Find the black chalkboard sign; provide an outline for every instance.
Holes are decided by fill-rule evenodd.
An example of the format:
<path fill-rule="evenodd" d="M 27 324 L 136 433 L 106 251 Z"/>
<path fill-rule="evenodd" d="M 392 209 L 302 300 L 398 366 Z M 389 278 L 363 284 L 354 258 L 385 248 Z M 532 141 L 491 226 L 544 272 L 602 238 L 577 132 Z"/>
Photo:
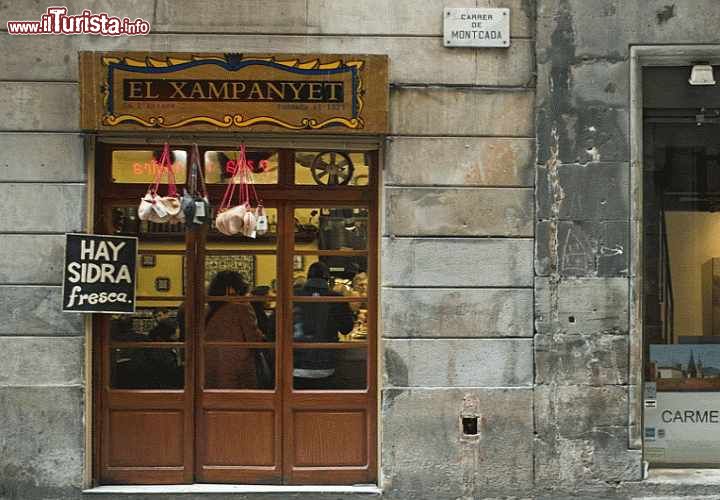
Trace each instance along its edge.
<path fill-rule="evenodd" d="M 67 234 L 63 286 L 63 312 L 111 313 L 135 313 L 135 292 L 137 249 L 137 238 L 100 235 L 76 234 Z"/>

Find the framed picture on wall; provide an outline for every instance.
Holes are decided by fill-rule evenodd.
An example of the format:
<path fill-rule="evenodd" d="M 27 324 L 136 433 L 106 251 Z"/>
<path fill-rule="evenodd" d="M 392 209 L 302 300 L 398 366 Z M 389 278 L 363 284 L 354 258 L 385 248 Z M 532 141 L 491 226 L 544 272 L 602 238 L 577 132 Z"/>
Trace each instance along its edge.
<path fill-rule="evenodd" d="M 145 254 L 141 255 L 141 266 L 144 267 L 155 267 L 156 265 L 156 256 L 153 254 Z"/>
<path fill-rule="evenodd" d="M 250 288 L 255 286 L 256 273 L 255 270 L 255 255 L 207 255 L 205 263 L 205 289 L 207 290 L 211 281 L 216 274 L 221 271 L 235 271 L 241 274 Z"/>
<path fill-rule="evenodd" d="M 155 290 L 159 292 L 169 292 L 171 288 L 171 281 L 169 277 L 157 277 L 155 280 Z"/>
<path fill-rule="evenodd" d="M 296 271 L 302 271 L 304 268 L 304 259 L 303 255 L 294 255 L 293 258 L 293 270 Z"/>

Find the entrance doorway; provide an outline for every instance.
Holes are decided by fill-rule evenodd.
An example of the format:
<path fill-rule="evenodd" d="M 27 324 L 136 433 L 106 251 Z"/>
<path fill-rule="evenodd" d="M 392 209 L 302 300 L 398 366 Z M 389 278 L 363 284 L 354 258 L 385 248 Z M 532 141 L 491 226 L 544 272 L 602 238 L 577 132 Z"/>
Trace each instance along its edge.
<path fill-rule="evenodd" d="M 139 237 L 136 314 L 94 317 L 95 441 L 95 479 L 102 484 L 170 484 L 200 482 L 283 484 L 348 484 L 373 482 L 376 478 L 377 334 L 377 151 L 270 148 L 248 148 L 258 196 L 263 200 L 269 223 L 268 232 L 256 238 L 222 235 L 213 226 L 188 231 L 182 225 L 141 222 L 137 218 L 137 205 L 152 177 L 162 144 L 101 144 L 96 154 L 95 229 L 99 233 Z M 227 186 L 236 151 L 232 146 L 200 145 L 199 150 L 212 204 L 217 205 Z M 171 160 L 178 184 L 183 184 L 191 144 L 174 143 Z"/>
<path fill-rule="evenodd" d="M 644 404 L 644 457 L 651 465 L 695 467 L 720 465 L 720 440 L 715 439 L 715 427 L 720 421 L 720 304 L 720 91 L 716 85 L 691 86 L 688 82 L 692 69 L 688 67 L 644 68 L 643 73 L 644 136 L 643 207 L 643 326 L 645 371 Z"/>

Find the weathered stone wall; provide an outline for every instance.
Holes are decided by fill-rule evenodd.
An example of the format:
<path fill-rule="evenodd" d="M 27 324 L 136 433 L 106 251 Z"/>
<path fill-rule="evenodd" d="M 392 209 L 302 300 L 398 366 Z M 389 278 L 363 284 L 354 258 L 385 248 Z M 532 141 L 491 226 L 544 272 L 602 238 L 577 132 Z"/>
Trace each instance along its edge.
<path fill-rule="evenodd" d="M 630 99 L 630 46 L 634 44 L 674 44 L 717 43 L 719 37 L 715 26 L 720 18 L 720 4 L 711 0 L 680 2 L 653 0 L 617 1 L 543 0 L 537 1 L 537 110 L 536 115 L 537 151 L 535 287 L 535 413 L 536 417 L 535 484 L 537 495 L 594 494 L 607 499 L 631 494 L 617 484 L 641 478 L 641 450 L 628 448 L 632 400 L 638 393 L 638 370 L 629 370 L 629 352 L 639 352 L 640 335 L 630 336 L 629 311 L 631 267 L 630 223 L 641 214 L 631 214 L 629 113 Z"/>
<path fill-rule="evenodd" d="M 0 499 L 76 498 L 82 485 L 84 453 L 84 345 L 82 316 L 61 314 L 61 287 L 65 233 L 84 230 L 86 177 L 83 154 L 83 138 L 78 132 L 78 99 L 76 77 L 63 77 L 43 69 L 43 51 L 40 40 L 15 40 L 4 32 L 0 34 L 0 141 L 0 202 L 6 207 L 0 229 Z M 8 19 L 36 19 L 44 6 L 2 2 L 3 22 Z"/>
<path fill-rule="evenodd" d="M 391 96 L 391 134 L 387 143 L 384 177 L 385 215 L 382 246 L 381 291 L 384 361 L 381 418 L 382 486 L 390 498 L 436 499 L 475 498 L 529 494 L 533 486 L 533 340 L 532 310 L 534 210 L 533 206 L 534 114 L 534 64 L 532 52 L 518 59 L 500 49 L 444 49 L 437 60 L 475 56 L 478 78 L 456 87 L 452 76 L 438 73 L 439 79 L 420 86 L 411 81 L 395 82 Z M 512 8 L 513 46 L 517 50 L 533 45 L 534 9 L 529 2 L 496 2 Z M 461 415 L 468 412 L 480 414 L 480 437 L 462 436 Z M 506 56 L 509 61 L 491 78 L 481 76 Z M 421 11 L 432 17 L 443 9 L 424 5 Z M 433 35 L 442 33 L 438 22 Z M 402 64 L 393 58 L 390 65 Z"/>

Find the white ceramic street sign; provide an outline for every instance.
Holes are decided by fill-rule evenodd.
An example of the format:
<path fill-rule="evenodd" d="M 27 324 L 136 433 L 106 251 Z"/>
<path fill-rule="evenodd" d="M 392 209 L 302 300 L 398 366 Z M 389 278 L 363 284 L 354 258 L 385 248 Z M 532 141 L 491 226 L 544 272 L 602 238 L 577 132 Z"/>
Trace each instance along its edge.
<path fill-rule="evenodd" d="M 444 46 L 449 47 L 510 47 L 510 8 L 445 8 L 443 13 L 444 19 Z"/>

